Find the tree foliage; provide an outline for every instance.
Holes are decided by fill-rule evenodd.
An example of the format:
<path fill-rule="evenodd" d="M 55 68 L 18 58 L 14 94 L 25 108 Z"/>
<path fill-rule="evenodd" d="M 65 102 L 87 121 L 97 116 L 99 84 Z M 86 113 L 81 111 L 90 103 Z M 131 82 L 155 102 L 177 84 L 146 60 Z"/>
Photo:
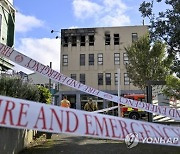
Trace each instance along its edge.
<path fill-rule="evenodd" d="M 51 99 L 52 97 L 50 92 L 49 89 L 42 86 L 38 86 L 38 89 L 40 94 L 40 98 L 39 102 L 46 103 L 46 104 L 50 104 L 51 103 Z"/>
<path fill-rule="evenodd" d="M 163 92 L 166 93 L 164 94 L 170 97 L 173 97 L 178 100 L 180 100 L 180 79 L 175 77 L 171 75 L 170 75 L 166 77 L 166 85 L 167 89 L 166 87 Z"/>
<path fill-rule="evenodd" d="M 37 86 L 32 85 L 27 82 L 25 82 L 21 79 L 17 77 L 11 77 L 1 76 L 0 79 L 0 95 L 8 96 L 18 98 L 30 100 L 35 101 L 39 101 L 40 95 L 39 96 L 39 91 L 37 87 Z"/>
<path fill-rule="evenodd" d="M 127 68 L 127 72 L 130 79 L 131 79 L 132 84 L 142 89 L 143 91 L 146 86 L 146 82 L 150 80 L 164 80 L 169 71 L 168 66 L 169 68 L 170 63 L 165 57 L 165 44 L 164 44 L 159 41 L 154 42 L 154 44 L 150 44 L 150 39 L 148 35 L 146 35 L 140 38 L 134 43 L 132 45 L 125 48 L 129 61 L 126 68 Z"/>
<path fill-rule="evenodd" d="M 180 8 L 180 4 L 179 0 L 157 0 L 156 1 L 160 8 L 161 6 L 162 1 L 166 3 L 164 4 L 167 4 L 167 9 L 164 11 L 158 12 L 158 15 L 155 15 L 155 12 L 153 12 L 153 8 L 154 6 L 155 0 L 150 1 L 152 2 L 146 2 L 144 1 L 140 6 L 139 10 L 142 14 L 143 17 L 148 17 L 150 22 L 150 36 L 153 41 L 160 40 L 165 41 L 168 46 L 167 48 L 169 56 L 168 57 L 170 61 L 171 59 L 174 63 L 174 65 L 172 65 L 171 70 L 176 73 L 179 78 L 180 76 L 180 60 L 178 56 L 180 55 Z"/>
<path fill-rule="evenodd" d="M 44 103 L 50 104 L 51 102 L 51 94 L 49 90 L 50 89 L 45 88 L 45 87 L 33 85 L 29 83 L 24 81 L 20 78 L 19 77 L 15 77 L 1 76 L 0 79 L 0 95 L 8 96 L 18 98 L 35 101 L 39 102 Z"/>

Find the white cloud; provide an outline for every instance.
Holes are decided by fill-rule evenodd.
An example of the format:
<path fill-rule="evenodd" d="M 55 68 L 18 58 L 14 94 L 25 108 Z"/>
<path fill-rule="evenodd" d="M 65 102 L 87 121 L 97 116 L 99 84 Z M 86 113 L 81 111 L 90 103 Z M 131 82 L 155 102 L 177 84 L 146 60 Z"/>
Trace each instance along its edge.
<path fill-rule="evenodd" d="M 94 18 L 96 26 L 117 26 L 128 25 L 130 22 L 130 18 L 124 13 L 126 12 L 128 8 L 125 3 L 122 2 L 122 0 L 100 0 L 96 2 L 96 3 L 89 0 L 73 0 L 73 5 L 75 17 L 78 19 L 85 20 L 85 19 Z"/>
<path fill-rule="evenodd" d="M 40 20 L 33 16 L 29 16 L 21 14 L 22 13 L 17 12 L 16 15 L 16 22 L 15 31 L 18 32 L 26 32 L 32 30 L 34 28 L 42 27 L 44 23 L 42 23 L 44 22 Z"/>
<path fill-rule="evenodd" d="M 125 15 L 121 14 L 120 16 L 111 16 L 109 15 L 105 16 L 102 18 L 97 22 L 99 24 L 97 25 L 104 26 L 102 25 L 111 26 L 122 26 L 127 24 L 130 23 L 130 19 Z"/>
<path fill-rule="evenodd" d="M 97 13 L 101 11 L 102 7 L 96 3 L 91 2 L 88 0 L 73 0 L 73 5 L 75 16 L 78 18 L 83 19 L 95 16 L 96 14 Z"/>
<path fill-rule="evenodd" d="M 14 48 L 18 51 L 30 57 L 31 58 L 36 60 L 41 63 L 45 65 L 49 65 L 51 61 L 52 63 L 52 68 L 58 71 L 60 70 L 60 40 L 58 39 L 43 38 L 39 39 L 28 38 L 25 38 L 21 39 L 17 46 Z M 23 71 L 18 69 L 22 69 L 22 67 L 16 66 L 16 70 L 19 71 Z M 23 70 L 25 73 L 29 73 L 32 71 L 27 71 L 27 69 L 23 69 Z"/>

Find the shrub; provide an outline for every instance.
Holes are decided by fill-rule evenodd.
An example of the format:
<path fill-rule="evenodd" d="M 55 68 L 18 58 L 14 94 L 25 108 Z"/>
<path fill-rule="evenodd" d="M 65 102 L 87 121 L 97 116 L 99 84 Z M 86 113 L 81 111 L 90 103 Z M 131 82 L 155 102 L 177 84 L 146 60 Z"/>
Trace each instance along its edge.
<path fill-rule="evenodd" d="M 38 86 L 38 89 L 40 94 L 40 98 L 39 102 L 46 103 L 46 104 L 50 104 L 51 102 L 52 97 L 50 92 L 49 89 L 42 86 Z"/>
<path fill-rule="evenodd" d="M 8 96 L 18 98 L 25 99 L 33 101 L 39 101 L 40 97 L 39 91 L 37 87 L 29 83 L 24 81 L 21 79 L 17 77 L 11 77 L 5 76 L 1 76 L 0 79 L 0 95 Z"/>

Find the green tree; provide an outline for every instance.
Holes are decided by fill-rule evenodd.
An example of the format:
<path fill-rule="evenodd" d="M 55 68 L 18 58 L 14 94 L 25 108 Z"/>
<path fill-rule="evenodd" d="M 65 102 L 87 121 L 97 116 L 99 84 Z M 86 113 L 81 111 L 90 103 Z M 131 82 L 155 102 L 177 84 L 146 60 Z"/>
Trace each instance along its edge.
<path fill-rule="evenodd" d="M 148 35 L 146 35 L 138 39 L 138 41 L 134 42 L 132 45 L 125 48 L 129 61 L 129 62 L 126 67 L 127 68 L 127 72 L 130 79 L 133 84 L 134 85 L 144 90 L 146 86 L 146 82 L 150 80 L 164 80 L 166 76 L 169 72 L 168 65 L 169 67 L 170 63 L 165 57 L 165 44 L 164 44 L 159 41 L 157 41 L 152 44 L 150 43 L 150 39 Z"/>
<path fill-rule="evenodd" d="M 42 86 L 38 86 L 38 89 L 40 94 L 40 98 L 39 102 L 46 103 L 46 104 L 50 104 L 51 102 L 52 97 L 50 92 L 49 89 Z"/>
<path fill-rule="evenodd" d="M 180 79 L 174 76 L 170 75 L 166 77 L 166 85 L 167 89 L 166 87 L 163 92 L 164 92 L 166 96 L 173 97 L 178 100 L 180 100 Z"/>
<path fill-rule="evenodd" d="M 172 72 L 175 72 L 178 77 L 180 78 L 180 60 L 178 56 L 180 53 L 180 8 L 180 4 L 179 0 L 153 0 L 150 2 L 146 2 L 144 1 L 140 6 L 139 10 L 142 14 L 143 17 L 147 17 L 149 18 L 150 26 L 150 36 L 153 41 L 160 40 L 164 41 L 169 46 L 167 47 L 168 53 L 168 58 L 173 61 L 173 65 L 171 67 Z M 164 11 L 158 12 L 157 16 L 153 11 L 153 8 L 156 1 L 160 8 L 163 2 L 167 5 L 167 9 Z"/>
<path fill-rule="evenodd" d="M 30 100 L 35 101 L 39 101 L 40 95 L 39 96 L 39 91 L 37 87 L 37 86 L 32 85 L 27 82 L 25 82 L 21 79 L 17 77 L 11 77 L 1 76 L 0 79 L 0 95 L 8 96 L 18 98 Z"/>

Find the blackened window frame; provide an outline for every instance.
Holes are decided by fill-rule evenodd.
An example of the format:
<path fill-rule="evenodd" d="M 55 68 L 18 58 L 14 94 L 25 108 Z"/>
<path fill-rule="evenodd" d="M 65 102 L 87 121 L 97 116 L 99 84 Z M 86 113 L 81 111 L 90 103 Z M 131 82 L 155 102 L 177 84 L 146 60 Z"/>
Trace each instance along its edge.
<path fill-rule="evenodd" d="M 68 36 L 64 36 L 63 41 L 63 47 L 68 47 Z"/>
<path fill-rule="evenodd" d="M 114 34 L 114 45 L 119 45 L 120 43 L 120 39 L 119 34 Z"/>
<path fill-rule="evenodd" d="M 85 35 L 81 35 L 83 36 L 80 36 L 80 46 L 85 46 Z"/>
<path fill-rule="evenodd" d="M 90 35 L 88 36 L 89 38 L 89 46 L 94 46 L 94 35 Z"/>
<path fill-rule="evenodd" d="M 72 46 L 77 46 L 77 36 L 72 36 L 71 40 Z"/>
<path fill-rule="evenodd" d="M 105 33 L 105 45 L 110 45 L 110 38 L 111 40 L 110 35 L 109 33 Z"/>

